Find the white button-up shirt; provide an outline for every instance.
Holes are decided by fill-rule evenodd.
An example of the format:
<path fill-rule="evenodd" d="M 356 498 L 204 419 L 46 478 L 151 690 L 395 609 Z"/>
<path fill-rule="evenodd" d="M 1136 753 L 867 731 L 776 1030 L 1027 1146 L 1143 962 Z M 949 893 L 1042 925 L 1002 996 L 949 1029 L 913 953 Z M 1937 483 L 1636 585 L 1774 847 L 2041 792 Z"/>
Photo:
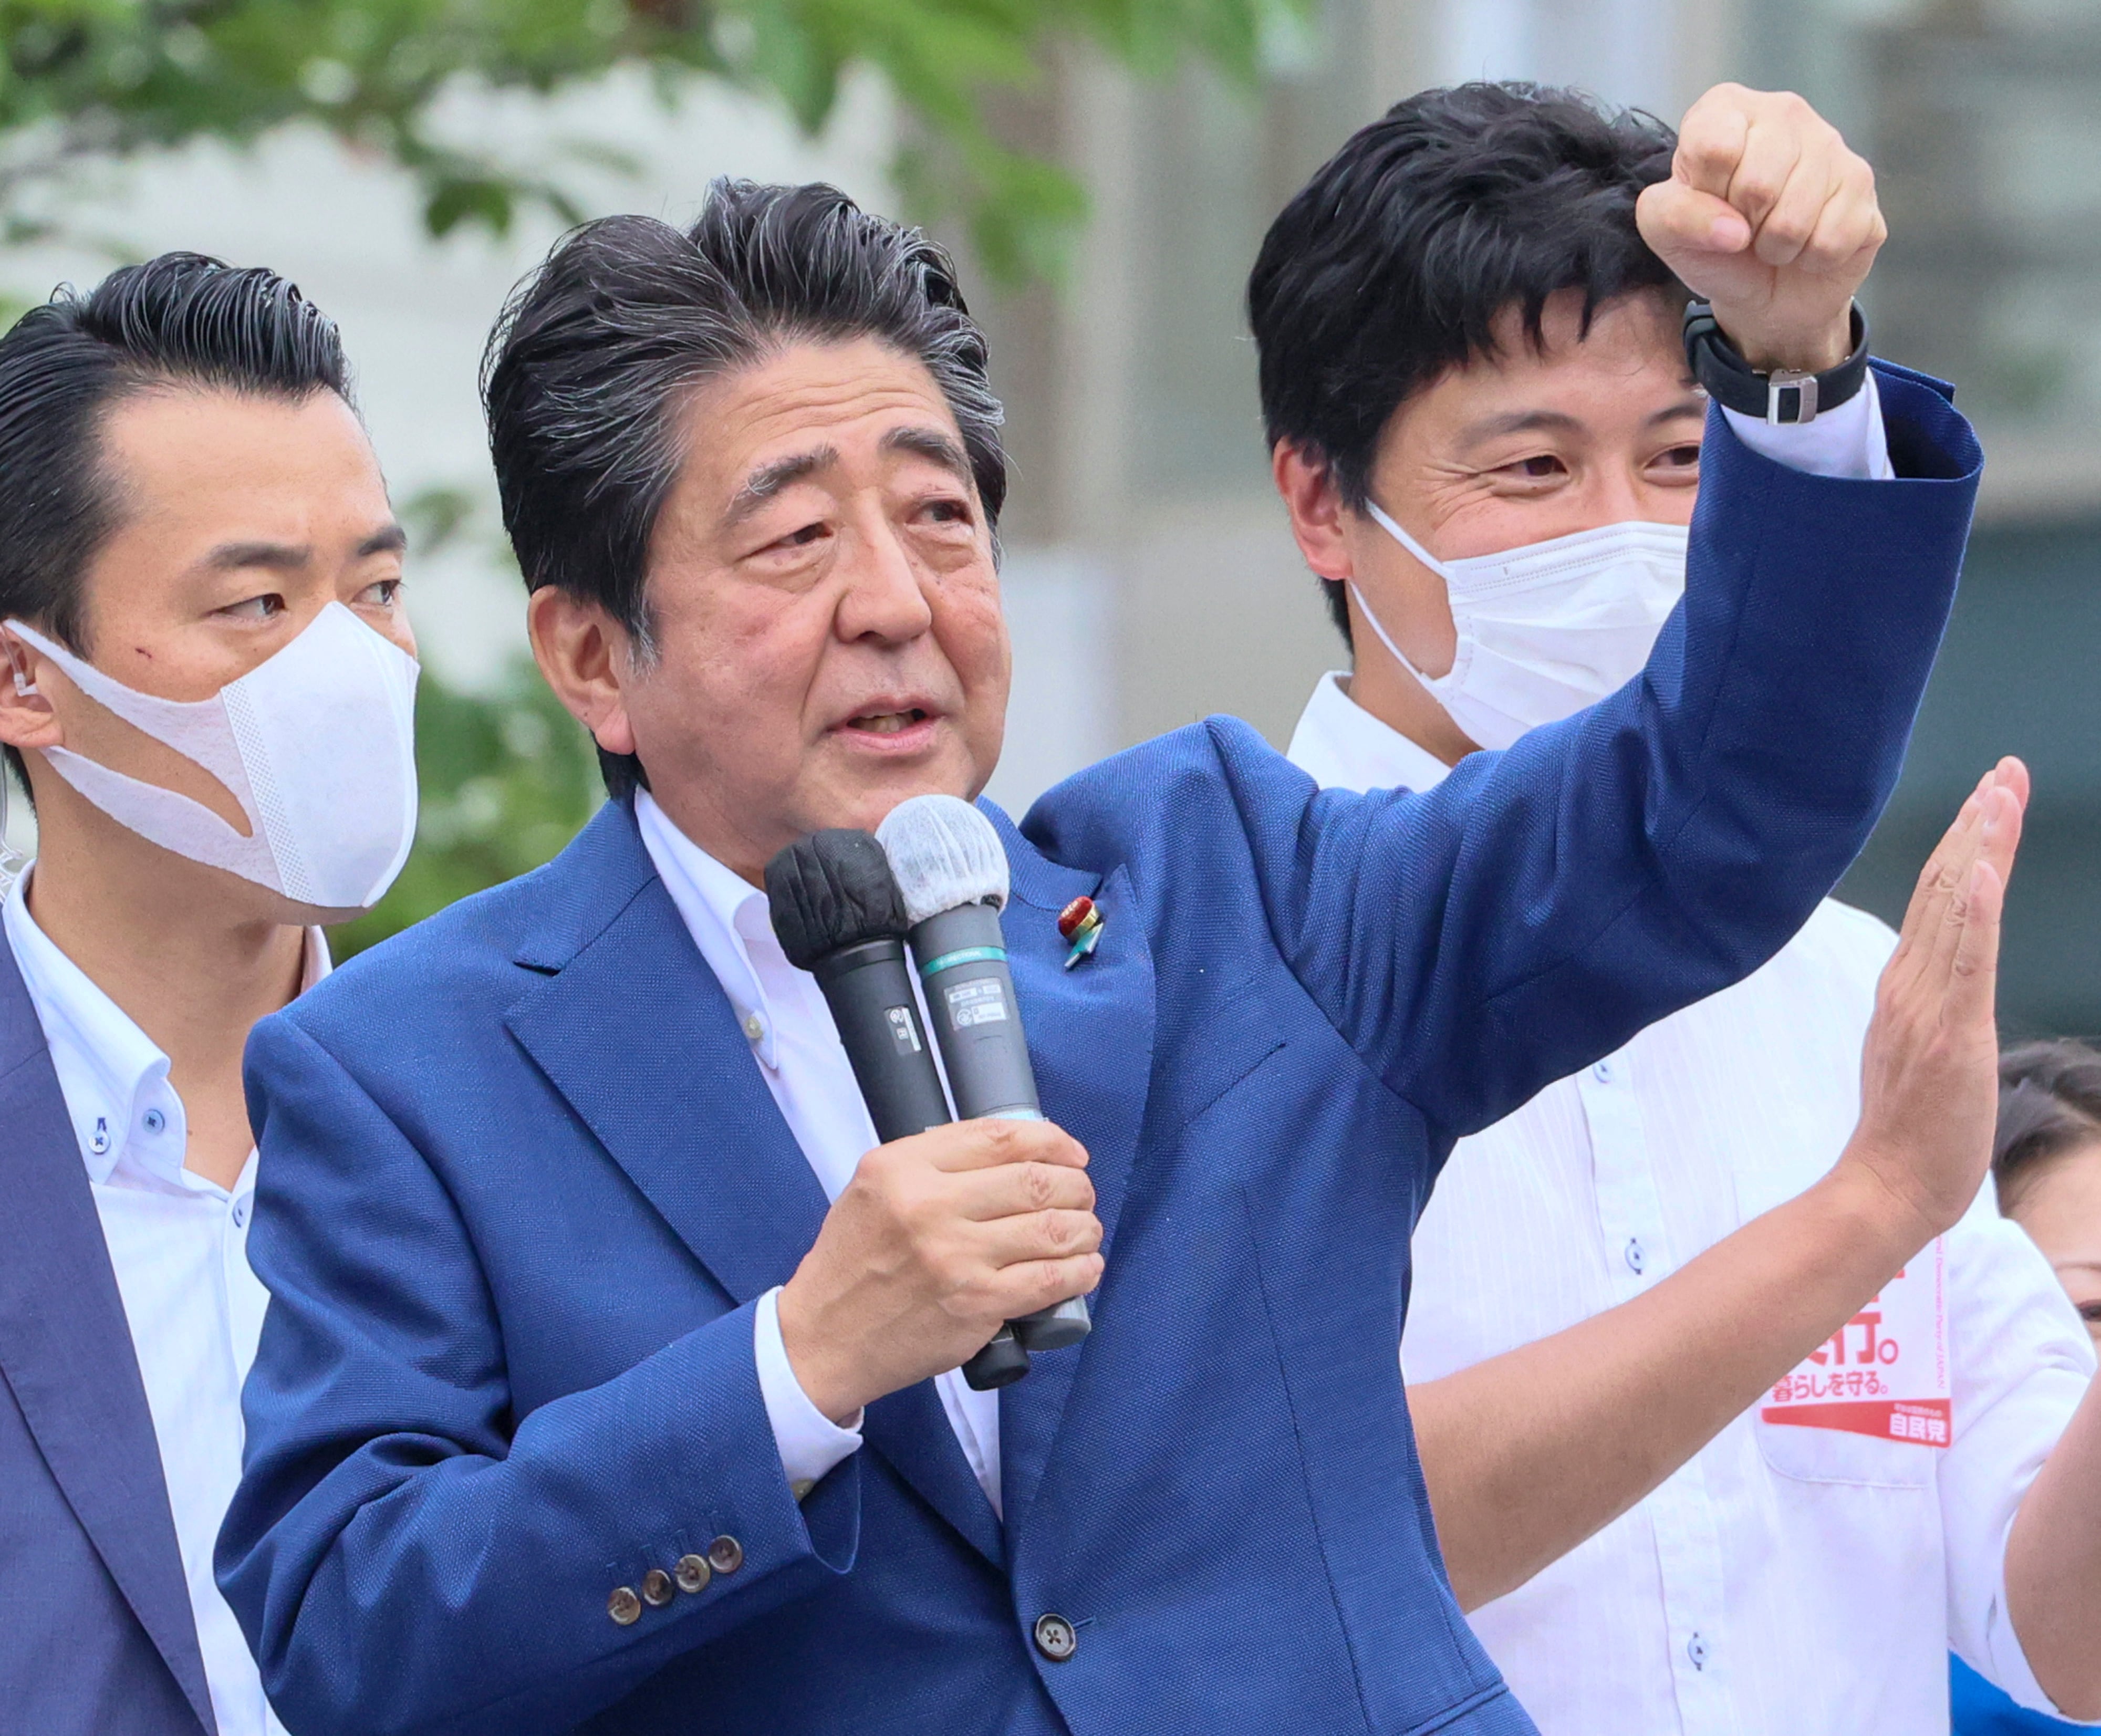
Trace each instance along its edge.
<path fill-rule="evenodd" d="M 878 1141 L 827 1004 L 812 975 L 790 965 L 773 931 L 767 895 L 690 841 L 644 790 L 635 796 L 635 813 L 643 842 L 701 953 L 731 1002 L 760 1073 L 829 1200 L 837 1200 L 865 1154 Z M 754 1313 L 754 1353 L 761 1390 L 790 1482 L 817 1480 L 861 1444 L 859 1431 L 837 1427 L 811 1403 L 797 1381 L 785 1352 L 777 1322 L 777 1291 L 766 1293 Z M 971 1391 L 958 1370 L 937 1377 L 936 1386 L 951 1428 L 996 1513 L 1001 1509 L 997 1393 Z"/>
<path fill-rule="evenodd" d="M 1518 1590 L 1473 1612 L 1474 1629 L 1546 1736 L 1927 1736 L 1949 1728 L 1944 1654 L 1952 1648 L 2028 1706 L 2047 1709 L 2005 1613 L 2003 1548 L 2018 1504 L 2078 1404 L 2094 1366 L 2090 1343 L 2041 1257 L 2017 1228 L 1997 1217 L 1988 1189 L 1944 1243 L 1953 1442 L 1948 1447 L 1762 1420 L 1754 1406 L 1643 1503 Z M 1745 981 L 1657 1024 L 1584 1073 L 1551 1085 L 1505 1122 L 1458 1144 L 1417 1229 L 1403 1364 L 1410 1381 L 1431 1380 L 1564 1330 L 1650 1287 L 1747 1221 L 1809 1186 L 1835 1162 L 1857 1118 L 1860 1053 L 1892 935 L 1873 918 L 1828 901 L 1775 959 Z M 1293 738 L 1290 757 L 1325 786 L 1429 789 L 1447 775 L 1443 764 L 1348 699 L 1344 675 L 1324 676 Z"/>
<path fill-rule="evenodd" d="M 219 1736 L 282 1736 L 244 1636 L 212 1577 L 215 1540 L 239 1477 L 245 1434 L 239 1394 L 255 1352 L 268 1294 L 246 1260 L 256 1166 L 253 1153 L 231 1191 L 186 1168 L 187 1123 L 184 1104 L 169 1083 L 169 1057 L 38 928 L 27 909 L 25 873 L 0 907 L 0 922 L 42 1030 L 86 1171 L 126 1318 L 155 1433 Z M 320 930 L 308 934 L 304 988 L 327 972 L 328 954 Z"/>

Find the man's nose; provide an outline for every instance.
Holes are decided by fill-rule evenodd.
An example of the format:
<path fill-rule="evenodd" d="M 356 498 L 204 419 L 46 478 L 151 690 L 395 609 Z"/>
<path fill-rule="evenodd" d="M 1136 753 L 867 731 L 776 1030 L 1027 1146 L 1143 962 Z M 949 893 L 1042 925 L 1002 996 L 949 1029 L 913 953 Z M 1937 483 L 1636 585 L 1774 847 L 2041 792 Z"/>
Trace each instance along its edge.
<path fill-rule="evenodd" d="M 846 555 L 851 566 L 836 616 L 836 631 L 842 640 L 851 641 L 872 637 L 887 643 L 905 643 L 927 631 L 931 623 L 931 610 L 922 586 L 919 570 L 895 526 L 887 518 L 866 526 L 863 534 L 852 539 Z"/>

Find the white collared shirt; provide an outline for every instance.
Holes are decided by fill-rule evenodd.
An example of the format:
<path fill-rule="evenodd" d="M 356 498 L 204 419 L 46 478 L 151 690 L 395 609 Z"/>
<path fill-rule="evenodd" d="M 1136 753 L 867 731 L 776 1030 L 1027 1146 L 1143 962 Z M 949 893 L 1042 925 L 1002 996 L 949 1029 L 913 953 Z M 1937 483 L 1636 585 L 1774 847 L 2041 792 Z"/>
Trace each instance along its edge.
<path fill-rule="evenodd" d="M 215 1541 L 239 1477 L 245 1433 L 239 1395 L 255 1352 L 268 1295 L 245 1256 L 257 1165 L 253 1152 L 231 1191 L 188 1169 L 185 1107 L 169 1082 L 170 1059 L 36 924 L 27 909 L 25 872 L 0 906 L 0 923 L 39 1021 L 77 1137 L 126 1317 L 157 1441 L 219 1736 L 282 1736 L 245 1641 L 212 1574 Z M 326 973 L 330 962 L 323 935 L 308 931 L 303 990 Z"/>
<path fill-rule="evenodd" d="M 767 897 L 686 838 L 644 790 L 635 797 L 636 819 L 644 845 L 703 958 L 720 982 L 751 1047 L 755 1063 L 829 1200 L 835 1200 L 878 1140 L 831 1014 L 813 976 L 790 964 L 772 929 Z M 754 1353 L 761 1389 L 790 1483 L 815 1481 L 861 1445 L 859 1430 L 838 1428 L 811 1403 L 795 1379 L 781 1339 L 776 1290 L 762 1297 L 754 1320 Z M 944 1409 L 971 1468 L 997 1513 L 1001 1511 L 998 1393 L 972 1391 L 957 1371 L 935 1380 Z"/>
<path fill-rule="evenodd" d="M 2094 1366 L 2091 1344 L 2044 1260 L 2017 1228 L 1997 1217 L 1988 1189 L 1944 1244 L 1953 1442 L 1945 1448 L 1741 1416 L 1653 1495 L 1518 1591 L 1472 1613 L 1471 1625 L 1546 1736 L 1927 1736 L 1949 1728 L 1944 1655 L 1951 1647 L 2027 1705 L 2048 1709 L 2005 1614 L 2003 1547 L 2020 1499 L 2075 1410 Z M 1860 1053 L 1891 933 L 1873 918 L 1828 901 L 1775 959 L 1745 981 L 1652 1026 L 1584 1074 L 1554 1083 L 1506 1120 L 1458 1144 L 1416 1230 L 1403 1361 L 1409 1380 L 1431 1380 L 1555 1334 L 1642 1292 L 1750 1220 L 1809 1186 L 1834 1162 L 1857 1118 Z M 1430 789 L 1447 774 L 1440 761 L 1350 701 L 1342 675 L 1324 676 L 1294 736 L 1289 757 L 1325 786 Z"/>

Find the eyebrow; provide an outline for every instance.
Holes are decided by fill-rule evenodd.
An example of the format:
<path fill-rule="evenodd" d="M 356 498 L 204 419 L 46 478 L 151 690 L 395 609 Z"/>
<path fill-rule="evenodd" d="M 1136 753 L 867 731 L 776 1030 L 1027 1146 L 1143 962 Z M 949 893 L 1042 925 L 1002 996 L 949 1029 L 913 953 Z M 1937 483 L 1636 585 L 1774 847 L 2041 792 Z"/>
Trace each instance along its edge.
<path fill-rule="evenodd" d="M 838 461 L 837 449 L 826 445 L 778 459 L 752 472 L 732 497 L 725 514 L 725 526 L 733 526 L 757 512 L 790 485 Z"/>
<path fill-rule="evenodd" d="M 262 540 L 224 543 L 213 549 L 205 560 L 206 568 L 215 571 L 231 571 L 255 568 L 287 572 L 302 571 L 312 564 L 314 551 L 310 545 L 292 545 Z M 382 554 L 404 552 L 409 542 L 405 529 L 396 521 L 365 537 L 354 552 L 360 560 Z"/>
<path fill-rule="evenodd" d="M 959 480 L 975 486 L 975 476 L 966 453 L 956 440 L 935 427 L 907 427 L 894 429 L 884 436 L 880 446 L 884 454 L 903 453 L 923 458 L 949 471 Z"/>
<path fill-rule="evenodd" d="M 1462 446 L 1471 449 L 1493 439 L 1520 433 L 1549 432 L 1567 433 L 1581 432 L 1584 425 L 1579 418 L 1564 412 L 1538 410 L 1510 412 L 1484 418 L 1467 426 L 1460 435 Z M 1643 426 L 1649 429 L 1683 418 L 1705 416 L 1705 396 L 1690 394 L 1648 416 Z"/>

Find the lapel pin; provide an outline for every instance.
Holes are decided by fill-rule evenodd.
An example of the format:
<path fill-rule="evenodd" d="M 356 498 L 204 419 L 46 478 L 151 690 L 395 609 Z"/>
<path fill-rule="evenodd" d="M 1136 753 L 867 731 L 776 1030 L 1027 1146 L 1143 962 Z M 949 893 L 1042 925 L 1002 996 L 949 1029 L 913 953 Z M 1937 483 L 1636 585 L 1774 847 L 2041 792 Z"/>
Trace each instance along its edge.
<path fill-rule="evenodd" d="M 1070 948 L 1064 968 L 1069 969 L 1095 950 L 1103 928 L 1102 916 L 1091 898 L 1083 896 L 1073 899 L 1061 913 L 1056 922 L 1060 936 L 1070 943 Z"/>

